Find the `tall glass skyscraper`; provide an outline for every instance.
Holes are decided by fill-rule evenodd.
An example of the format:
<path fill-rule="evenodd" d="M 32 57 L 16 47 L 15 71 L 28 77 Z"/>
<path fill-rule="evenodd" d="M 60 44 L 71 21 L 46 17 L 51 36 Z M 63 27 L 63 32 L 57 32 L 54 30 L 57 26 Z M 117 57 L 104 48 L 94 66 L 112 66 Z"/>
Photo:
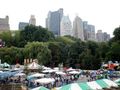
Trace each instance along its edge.
<path fill-rule="evenodd" d="M 49 31 L 53 32 L 54 35 L 59 36 L 60 34 L 60 23 L 63 16 L 63 9 L 61 8 L 57 11 L 51 12 L 51 10 L 48 14 L 48 16 L 46 20 L 46 29 L 47 27 Z"/>

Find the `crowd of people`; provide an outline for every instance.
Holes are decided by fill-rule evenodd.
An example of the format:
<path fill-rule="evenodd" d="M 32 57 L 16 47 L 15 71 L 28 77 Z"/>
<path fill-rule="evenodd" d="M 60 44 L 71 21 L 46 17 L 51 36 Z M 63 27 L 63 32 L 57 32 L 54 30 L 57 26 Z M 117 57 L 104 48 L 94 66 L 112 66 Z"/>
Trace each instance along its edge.
<path fill-rule="evenodd" d="M 56 74 L 55 72 L 49 73 L 45 73 L 45 76 L 43 77 L 39 77 L 30 79 L 26 78 L 32 73 L 27 74 L 29 75 L 23 76 L 18 76 L 12 75 L 8 77 L 5 77 L 4 79 L 0 77 L 0 84 L 5 84 L 16 83 L 20 83 L 25 85 L 29 88 L 33 88 L 41 86 L 43 86 L 50 89 L 56 87 L 61 87 L 61 86 L 76 82 L 87 82 L 100 79 L 104 78 L 109 79 L 120 78 L 120 73 L 116 71 L 110 70 L 88 70 L 90 71 L 86 70 L 81 70 L 80 69 L 79 74 L 70 74 L 69 72 L 63 71 L 65 74 L 61 75 L 63 74 Z M 36 79 L 40 79 L 41 78 L 52 78 L 55 80 L 49 83 L 43 83 L 35 82 Z M 21 72 L 24 73 L 24 72 L 25 71 Z M 40 73 L 42 73 L 41 71 Z"/>

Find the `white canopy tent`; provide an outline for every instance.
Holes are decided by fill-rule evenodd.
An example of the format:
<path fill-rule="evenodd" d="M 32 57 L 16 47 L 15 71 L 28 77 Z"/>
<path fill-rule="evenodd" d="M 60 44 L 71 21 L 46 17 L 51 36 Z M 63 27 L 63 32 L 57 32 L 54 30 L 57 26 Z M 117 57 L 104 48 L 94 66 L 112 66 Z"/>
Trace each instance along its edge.
<path fill-rule="evenodd" d="M 71 66 L 71 68 L 67 69 L 67 71 L 74 71 L 75 69 L 74 70 Z"/>
<path fill-rule="evenodd" d="M 80 74 L 80 72 L 76 71 L 73 71 L 69 72 L 69 74 Z"/>
<path fill-rule="evenodd" d="M 24 73 L 18 73 L 13 76 L 26 76 L 26 74 Z"/>
<path fill-rule="evenodd" d="M 35 80 L 36 83 L 47 84 L 55 82 L 54 78 L 43 78 Z"/>
<path fill-rule="evenodd" d="M 54 73 L 57 73 L 55 74 L 61 75 L 65 75 L 67 74 L 61 71 L 58 71 Z"/>
<path fill-rule="evenodd" d="M 44 77 L 46 75 L 41 73 L 40 73 L 36 73 L 29 76 L 30 77 Z"/>
<path fill-rule="evenodd" d="M 45 73 L 49 73 L 56 72 L 59 70 L 48 69 L 50 70 L 45 70 L 41 72 Z"/>

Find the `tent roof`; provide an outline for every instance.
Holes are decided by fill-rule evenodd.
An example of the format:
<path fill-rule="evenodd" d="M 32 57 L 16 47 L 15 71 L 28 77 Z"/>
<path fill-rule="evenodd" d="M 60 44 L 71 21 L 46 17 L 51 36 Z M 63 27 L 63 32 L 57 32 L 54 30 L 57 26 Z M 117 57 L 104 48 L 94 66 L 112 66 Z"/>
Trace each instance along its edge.
<path fill-rule="evenodd" d="M 50 90 L 42 86 L 39 87 L 31 89 L 34 90 Z"/>
<path fill-rule="evenodd" d="M 32 63 L 28 65 L 28 69 L 39 69 L 40 67 L 40 65 L 35 62 L 32 62 Z"/>
<path fill-rule="evenodd" d="M 100 90 L 104 88 L 109 88 L 113 86 L 114 87 L 118 87 L 118 85 L 112 81 L 107 79 L 100 79 L 102 80 L 90 81 L 92 82 L 78 83 L 74 83 L 63 86 L 59 88 L 56 89 L 58 90 Z"/>

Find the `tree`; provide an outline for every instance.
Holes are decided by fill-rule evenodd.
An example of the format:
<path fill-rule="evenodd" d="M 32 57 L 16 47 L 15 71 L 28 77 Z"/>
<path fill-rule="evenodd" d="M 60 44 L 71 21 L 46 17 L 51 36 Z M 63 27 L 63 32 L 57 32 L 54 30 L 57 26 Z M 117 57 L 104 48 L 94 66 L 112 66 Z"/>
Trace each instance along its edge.
<path fill-rule="evenodd" d="M 50 63 L 51 67 L 58 66 L 59 62 L 60 64 L 61 58 L 61 52 L 60 43 L 58 42 L 50 42 L 48 43 L 48 47 L 51 51 L 51 54 L 52 58 Z"/>
<path fill-rule="evenodd" d="M 77 41 L 71 45 L 69 49 L 68 56 L 69 57 L 68 60 L 70 66 L 75 67 L 75 64 L 77 64 L 81 62 L 79 55 L 80 55 L 85 49 L 86 48 L 85 43 L 84 43 L 80 41 Z"/>
<path fill-rule="evenodd" d="M 41 27 L 40 25 L 37 30 L 33 33 L 33 40 L 36 41 L 40 41 L 44 42 L 54 39 L 54 37 L 53 33 L 52 33 L 46 29 Z"/>
<path fill-rule="evenodd" d="M 86 42 L 87 48 L 91 50 L 91 54 L 94 55 L 96 54 L 96 49 L 98 48 L 98 44 L 96 42 L 90 41 L 88 41 Z"/>
<path fill-rule="evenodd" d="M 25 49 L 24 50 L 26 56 L 25 57 L 25 58 L 29 58 L 30 60 L 30 58 L 34 59 L 38 59 L 38 62 L 41 64 L 47 65 L 50 61 L 51 59 L 51 51 L 48 49 L 47 44 L 46 44 L 42 42 L 30 42 L 32 43 L 27 43 L 29 44 L 25 45 Z"/>
<path fill-rule="evenodd" d="M 120 27 L 119 27 L 115 29 L 113 33 L 114 37 L 115 42 L 116 41 L 120 41 Z"/>
<path fill-rule="evenodd" d="M 112 43 L 112 44 L 111 48 L 110 48 L 108 53 L 106 55 L 110 60 L 115 61 L 120 61 L 120 44 L 117 42 L 116 42 Z"/>
<path fill-rule="evenodd" d="M 41 27 L 42 26 L 38 26 L 28 25 L 30 26 L 26 26 L 25 29 L 20 31 L 20 43 L 21 45 L 19 46 L 24 47 L 25 44 L 27 44 L 27 42 L 37 41 L 44 42 L 54 39 L 54 35 L 46 29 Z"/>
<path fill-rule="evenodd" d="M 12 35 L 10 31 L 7 31 L 5 32 L 0 33 L 0 38 L 4 41 L 6 46 L 10 47 L 12 44 L 11 40 L 12 42 Z"/>
<path fill-rule="evenodd" d="M 22 52 L 23 50 L 21 48 L 11 47 L 7 48 L 9 47 L 3 47 L 5 48 L 0 48 L 0 58 L 2 61 L 2 63 L 6 62 L 10 64 L 16 64 L 16 59 L 19 59 L 19 62 L 17 63 L 23 64 L 24 56 Z"/>
<path fill-rule="evenodd" d="M 19 47 L 20 45 L 20 31 L 16 30 L 17 31 L 12 31 L 12 46 Z"/>

